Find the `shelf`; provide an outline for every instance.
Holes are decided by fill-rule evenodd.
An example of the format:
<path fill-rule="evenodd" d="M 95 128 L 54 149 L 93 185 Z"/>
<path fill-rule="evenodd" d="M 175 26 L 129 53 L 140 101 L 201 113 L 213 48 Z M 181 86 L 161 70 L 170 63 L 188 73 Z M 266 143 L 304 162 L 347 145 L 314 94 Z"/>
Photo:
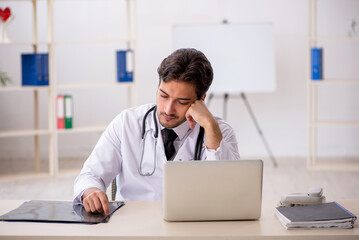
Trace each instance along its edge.
<path fill-rule="evenodd" d="M 14 46 L 29 45 L 47 45 L 51 43 L 48 42 L 11 42 L 7 43 L 0 43 L 0 46 L 9 46 L 13 45 Z"/>
<path fill-rule="evenodd" d="M 324 119 L 318 120 L 320 109 L 323 104 L 319 104 L 320 91 L 330 90 L 320 86 L 330 86 L 333 88 L 343 87 L 352 88 L 359 84 L 359 78 L 355 77 L 353 78 L 333 77 L 325 78 L 321 80 L 312 80 L 311 77 L 312 70 L 311 61 L 312 63 L 311 49 L 316 46 L 328 43 L 336 43 L 332 46 L 328 45 L 327 48 L 338 48 L 340 44 L 350 44 L 347 46 L 351 47 L 351 53 L 354 57 L 356 53 L 353 46 L 359 44 L 359 36 L 355 36 L 351 37 L 345 34 L 340 35 L 335 33 L 331 36 L 329 31 L 326 35 L 318 35 L 320 24 L 318 24 L 318 17 L 321 11 L 325 11 L 325 5 L 320 4 L 321 9 L 318 8 L 318 0 L 308 0 L 308 14 L 307 63 L 307 108 L 308 114 L 307 118 L 308 122 L 308 146 L 307 165 L 308 169 L 313 170 L 353 171 L 359 171 L 359 160 L 348 162 L 341 158 L 336 158 L 331 161 L 319 161 L 318 151 L 319 147 L 319 127 L 345 127 L 359 127 L 359 120 L 328 120 Z M 337 64 L 341 64 L 340 59 L 335 59 L 335 55 L 331 57 L 335 60 Z M 327 104 L 328 109 L 330 112 L 330 105 Z M 346 97 L 344 94 L 339 97 Z"/>
<path fill-rule="evenodd" d="M 314 123 L 314 126 L 337 126 L 354 127 L 359 127 L 359 121 L 318 121 Z"/>
<path fill-rule="evenodd" d="M 321 41 L 359 41 L 359 37 L 353 37 L 337 36 L 323 36 L 321 37 L 313 37 L 309 39 L 310 42 Z"/>
<path fill-rule="evenodd" d="M 48 86 L 8 86 L 4 87 L 0 87 L 0 92 L 4 92 L 19 91 L 27 91 L 42 90 L 46 90 L 50 87 Z"/>
<path fill-rule="evenodd" d="M 359 79 L 324 79 L 320 80 L 310 80 L 310 83 L 314 85 L 318 85 L 341 84 L 359 84 Z"/>
<path fill-rule="evenodd" d="M 131 39 L 120 39 L 106 40 L 102 39 L 104 40 L 99 39 L 101 40 L 71 40 L 57 41 L 53 43 L 56 45 L 74 44 L 100 44 L 121 43 L 135 43 L 135 40 Z"/>
<path fill-rule="evenodd" d="M 28 136 L 45 135 L 47 135 L 51 132 L 47 129 L 39 129 L 37 130 L 33 129 L 29 129 L 27 130 L 22 130 L 4 131 L 0 131 L 0 138 L 7 137 L 13 137 Z"/>
<path fill-rule="evenodd" d="M 102 132 L 106 129 L 107 125 L 98 125 L 96 126 L 89 126 L 77 127 L 70 129 L 59 129 L 56 131 L 60 134 L 64 134 L 79 133 L 97 132 Z"/>
<path fill-rule="evenodd" d="M 133 82 L 99 82 L 97 83 L 74 83 L 62 84 L 58 84 L 57 87 L 59 89 L 64 89 L 81 88 L 92 88 L 107 87 L 132 86 L 133 84 Z"/>
<path fill-rule="evenodd" d="M 59 45 L 73 45 L 80 44 L 102 44 L 121 43 L 135 43 L 135 40 L 131 39 L 116 39 L 108 40 L 104 39 L 101 39 L 97 40 L 71 40 L 57 41 L 52 44 Z M 29 41 L 23 42 L 18 42 L 14 41 L 16 42 L 2 43 L 0 43 L 0 46 L 9 46 L 14 45 L 12 46 L 27 45 L 48 45 L 51 43 L 49 42 L 44 42 L 46 41 L 40 42 L 33 42 Z"/>
<path fill-rule="evenodd" d="M 13 1 L 14 2 L 19 1 L 30 2 L 34 0 L 0 0 L 0 2 L 12 2 Z"/>
<path fill-rule="evenodd" d="M 89 45 L 96 47 L 103 47 L 112 46 L 116 48 L 131 48 L 136 52 L 136 7 L 136 0 L 122 0 L 127 6 L 121 5 L 119 10 L 126 18 L 125 25 L 113 26 L 103 26 L 112 31 L 124 31 L 125 35 L 119 35 L 118 37 L 112 38 L 101 35 L 95 36 L 96 39 L 75 38 L 71 35 L 63 35 L 62 39 L 55 38 L 55 11 L 56 6 L 55 2 L 59 2 L 63 0 L 0 0 L 0 2 L 5 3 L 11 6 L 13 2 L 24 2 L 27 4 L 19 4 L 20 8 L 32 10 L 32 18 L 27 17 L 24 21 L 32 22 L 32 38 L 18 39 L 8 43 L 0 43 L 0 48 L 13 48 L 20 49 L 27 48 L 32 49 L 36 52 L 38 47 L 47 49 L 49 56 L 49 79 L 52 79 L 49 86 L 22 86 L 20 80 L 18 84 L 10 84 L 4 87 L 0 85 L 0 95 L 9 92 L 16 94 L 32 93 L 34 100 L 33 108 L 34 124 L 27 129 L 4 129 L 0 130 L 0 138 L 29 136 L 34 138 L 35 164 L 35 169 L 39 169 L 40 155 L 40 146 L 39 135 L 44 135 L 48 137 L 48 153 L 49 171 L 50 175 L 57 176 L 59 169 L 59 143 L 58 138 L 66 134 L 87 133 L 102 133 L 107 128 L 106 122 L 98 125 L 80 126 L 76 126 L 71 129 L 56 129 L 57 124 L 56 111 L 57 104 L 56 99 L 58 93 L 65 90 L 72 89 L 96 90 L 100 88 L 113 88 L 124 87 L 127 92 L 123 97 L 126 97 L 127 107 L 132 107 L 133 93 L 136 89 L 136 81 L 132 82 L 116 82 L 117 79 L 111 79 L 106 82 L 100 81 L 96 82 L 73 82 L 81 79 L 66 80 L 62 83 L 58 81 L 56 75 L 57 65 L 55 64 L 57 57 L 56 48 L 61 52 L 61 47 L 85 47 Z M 48 111 L 48 129 L 38 129 L 40 118 L 40 103 L 38 90 L 47 90 Z M 38 18 L 40 12 L 46 15 L 47 26 L 41 26 L 42 31 L 46 31 L 46 38 L 38 39 Z M 47 7 L 39 9 L 37 3 L 43 1 Z M 71 8 L 71 0 L 65 0 L 67 6 Z M 111 7 L 110 2 L 95 0 L 99 2 L 103 2 Z M 107 16 L 102 11 L 98 17 Z M 91 0 L 82 0 L 85 4 Z M 115 57 L 111 59 L 115 62 Z M 15 64 L 21 64 L 20 61 Z"/>
<path fill-rule="evenodd" d="M 91 88 L 112 87 L 118 87 L 129 86 L 133 86 L 134 82 L 99 82 L 97 83 L 78 83 L 58 84 L 57 87 L 59 89 L 64 89 L 83 88 Z M 48 90 L 50 86 L 8 86 L 4 87 L 0 87 L 0 92 L 4 92 L 23 91 L 46 90 Z"/>

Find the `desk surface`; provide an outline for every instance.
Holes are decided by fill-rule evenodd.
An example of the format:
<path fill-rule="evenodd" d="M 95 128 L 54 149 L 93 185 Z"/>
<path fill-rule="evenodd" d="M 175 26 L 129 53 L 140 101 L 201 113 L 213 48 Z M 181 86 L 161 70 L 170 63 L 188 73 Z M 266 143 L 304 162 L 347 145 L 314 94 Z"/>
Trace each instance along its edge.
<path fill-rule="evenodd" d="M 108 223 L 104 223 L 92 225 L 78 224 L 48 223 L 24 222 L 4 222 L 0 221 L 0 239 L 87 239 L 157 239 L 161 238 L 176 239 L 280 239 L 359 239 L 359 220 L 355 221 L 355 229 L 332 229 L 300 230 L 286 230 L 277 219 L 274 214 L 275 202 L 270 202 L 264 201 L 262 205 L 262 213 L 261 218 L 257 221 L 238 221 L 206 222 L 167 222 L 162 219 L 161 202 L 143 201 L 128 201 L 125 206 L 116 211 Z M 6 214 L 5 213 L 18 207 L 24 201 L 6 200 L 0 200 L 0 215 Z M 343 200 L 337 202 L 341 204 L 357 216 L 359 216 L 359 200 Z"/>

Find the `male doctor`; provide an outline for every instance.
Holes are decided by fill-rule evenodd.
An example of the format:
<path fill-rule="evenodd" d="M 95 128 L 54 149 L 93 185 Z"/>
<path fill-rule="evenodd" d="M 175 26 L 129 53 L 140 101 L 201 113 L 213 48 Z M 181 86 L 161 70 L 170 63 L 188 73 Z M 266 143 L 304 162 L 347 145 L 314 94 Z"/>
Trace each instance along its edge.
<path fill-rule="evenodd" d="M 91 154 L 86 161 L 81 172 L 74 182 L 74 204 L 83 204 L 85 210 L 89 212 L 109 214 L 109 202 L 105 191 L 117 175 L 117 192 L 116 199 L 125 200 L 160 200 L 162 196 L 162 186 L 163 164 L 167 161 L 212 160 L 239 160 L 237 141 L 233 129 L 224 121 L 213 116 L 207 108 L 204 102 L 205 97 L 213 79 L 213 71 L 210 63 L 202 52 L 194 49 L 179 49 L 164 59 L 158 68 L 159 82 L 157 93 L 157 105 L 151 104 L 144 105 L 122 111 L 110 124 L 102 135 Z M 200 133 L 200 128 L 204 128 L 204 135 Z M 196 147 L 197 151 L 201 155 L 195 155 Z"/>

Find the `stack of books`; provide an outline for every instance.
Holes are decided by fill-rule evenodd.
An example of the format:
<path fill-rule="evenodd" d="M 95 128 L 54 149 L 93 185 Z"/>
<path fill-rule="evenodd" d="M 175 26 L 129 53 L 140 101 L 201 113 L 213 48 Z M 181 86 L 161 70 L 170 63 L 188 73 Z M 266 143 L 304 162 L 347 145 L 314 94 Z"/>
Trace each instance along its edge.
<path fill-rule="evenodd" d="M 286 229 L 302 229 L 325 228 L 353 228 L 356 216 L 354 215 L 336 202 L 329 202 L 331 203 L 326 203 L 310 205 L 287 207 L 276 207 L 275 213 L 279 220 Z"/>

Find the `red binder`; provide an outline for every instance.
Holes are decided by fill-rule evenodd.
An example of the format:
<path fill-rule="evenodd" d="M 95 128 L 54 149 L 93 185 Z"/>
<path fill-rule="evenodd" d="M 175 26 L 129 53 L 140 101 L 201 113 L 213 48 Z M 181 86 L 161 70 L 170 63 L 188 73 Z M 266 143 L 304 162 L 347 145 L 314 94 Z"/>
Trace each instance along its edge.
<path fill-rule="evenodd" d="M 64 96 L 62 95 L 58 95 L 57 97 L 56 104 L 57 122 L 57 128 L 60 129 L 64 129 L 65 127 L 64 109 Z"/>

